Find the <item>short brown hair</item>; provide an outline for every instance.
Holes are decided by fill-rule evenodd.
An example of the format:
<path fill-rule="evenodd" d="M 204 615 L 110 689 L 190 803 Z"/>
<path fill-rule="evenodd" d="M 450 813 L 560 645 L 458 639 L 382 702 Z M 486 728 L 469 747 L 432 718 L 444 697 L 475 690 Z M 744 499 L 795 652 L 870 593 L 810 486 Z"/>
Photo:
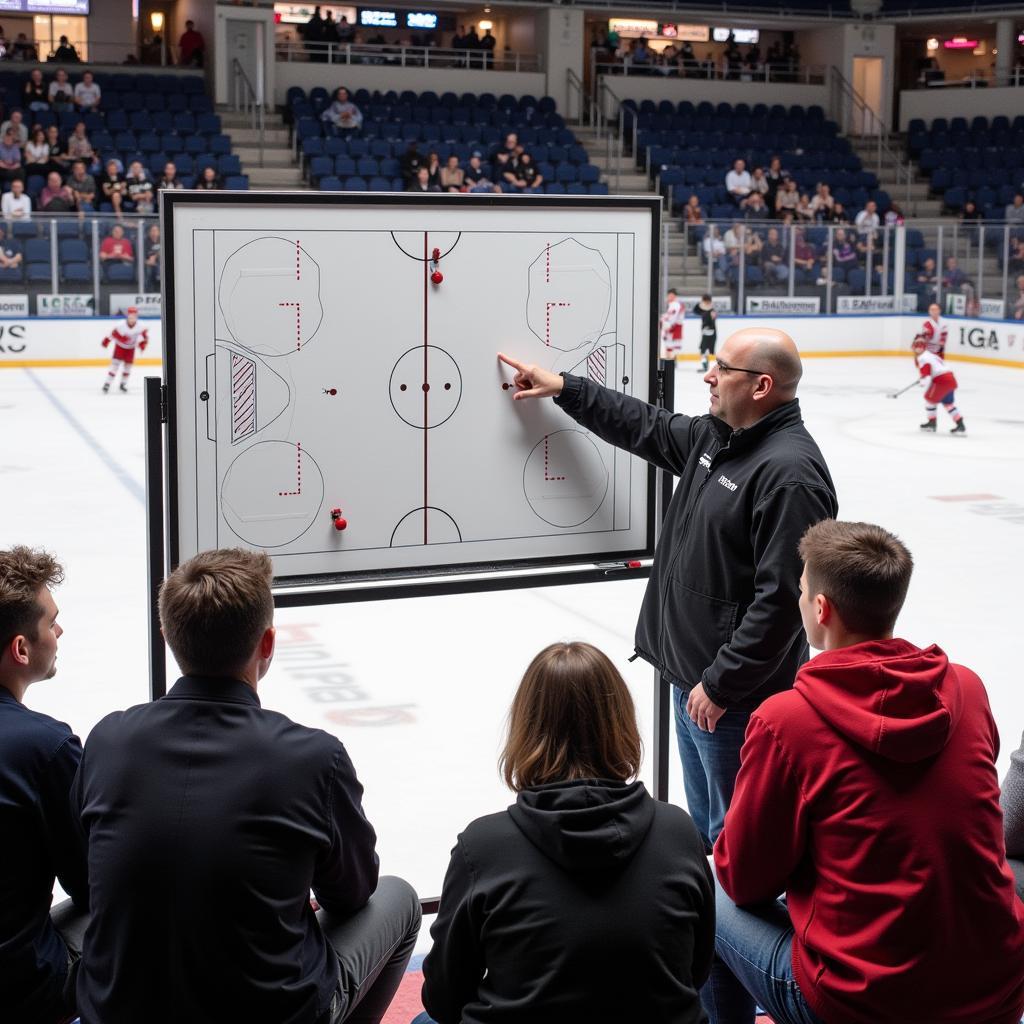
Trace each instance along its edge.
<path fill-rule="evenodd" d="M 222 676 L 235 672 L 250 659 L 262 635 L 273 622 L 272 563 L 265 553 L 234 549 L 220 549 L 200 553 L 175 569 L 162 585 L 159 597 L 159 616 L 164 637 L 180 667 L 187 674 Z"/>
<path fill-rule="evenodd" d="M 877 525 L 826 519 L 810 527 L 800 540 L 799 553 L 805 564 L 807 579 L 811 594 L 822 594 L 829 599 L 847 629 L 870 636 L 881 636 L 891 633 L 906 596 L 913 568 L 913 559 L 908 549 L 896 536 Z"/>
<path fill-rule="evenodd" d="M 8 551 L 0 551 L 0 654 L 17 635 L 24 635 L 34 642 L 38 637 L 38 624 L 44 610 L 39 601 L 39 592 L 42 587 L 53 587 L 63 582 L 64 570 L 52 555 L 44 551 L 16 545 Z"/>
<path fill-rule="evenodd" d="M 527 669 L 515 695 L 509 716 L 508 737 L 499 762 L 503 777 L 511 789 L 516 790 L 552 782 L 589 778 L 600 778 L 624 781 L 634 778 L 639 771 L 642 749 L 632 698 L 619 672 L 604 653 L 586 642 L 554 643 L 537 654 Z"/>

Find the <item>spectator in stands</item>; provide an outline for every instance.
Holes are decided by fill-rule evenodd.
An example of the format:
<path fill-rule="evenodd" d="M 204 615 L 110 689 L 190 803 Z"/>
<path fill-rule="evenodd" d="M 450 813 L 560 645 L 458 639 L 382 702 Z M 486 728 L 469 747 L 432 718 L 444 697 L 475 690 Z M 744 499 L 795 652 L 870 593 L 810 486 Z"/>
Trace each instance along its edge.
<path fill-rule="evenodd" d="M 34 125 L 29 139 L 24 146 L 24 161 L 26 173 L 30 174 L 34 173 L 41 174 L 48 173 L 49 165 L 50 147 L 46 140 L 46 133 L 40 125 Z"/>
<path fill-rule="evenodd" d="M 760 233 L 756 230 L 751 229 L 744 225 L 744 244 L 745 262 L 746 266 L 759 266 L 761 262 L 763 243 Z"/>
<path fill-rule="evenodd" d="M 532 659 L 513 700 L 501 763 L 503 778 L 517 796 L 512 808 L 473 821 L 458 838 L 443 885 L 438 916 L 432 928 L 433 947 L 424 963 L 423 1003 L 427 1012 L 416 1023 L 488 1020 L 659 1021 L 692 1024 L 705 1019 L 697 995 L 714 955 L 713 884 L 699 835 L 689 815 L 674 805 L 654 801 L 639 780 L 641 745 L 632 698 L 619 672 L 604 654 L 587 643 L 554 643 Z"/>
<path fill-rule="evenodd" d="M 137 213 L 148 214 L 153 211 L 155 202 L 154 184 L 140 161 L 136 160 L 130 164 L 126 178 L 126 200 L 130 202 Z"/>
<path fill-rule="evenodd" d="M 41 212 L 54 213 L 62 213 L 69 212 L 75 209 L 75 198 L 71 189 L 64 185 L 60 173 L 56 171 L 52 171 L 48 174 L 46 183 L 39 196 L 39 208 Z"/>
<path fill-rule="evenodd" d="M 29 40 L 25 32 L 19 32 L 15 39 L 12 50 L 12 55 L 14 60 L 23 61 L 38 61 L 38 52 L 34 43 Z"/>
<path fill-rule="evenodd" d="M 4 227 L 0 224 L 0 269 L 17 269 L 22 266 L 24 255 L 21 245 L 16 238 L 7 239 Z"/>
<path fill-rule="evenodd" d="M 407 187 L 406 191 L 420 193 L 430 193 L 441 192 L 440 185 L 431 185 L 429 171 L 427 165 L 421 165 L 418 170 L 416 178 L 412 184 Z"/>
<path fill-rule="evenodd" d="M 731 170 L 726 174 L 725 185 L 731 200 L 738 206 L 747 198 L 751 190 L 751 178 L 743 159 L 736 159 Z"/>
<path fill-rule="evenodd" d="M 147 290 L 153 292 L 159 291 L 160 285 L 161 251 L 161 243 L 160 228 L 158 224 L 154 223 L 149 226 L 145 237 L 144 248 L 145 282 Z"/>
<path fill-rule="evenodd" d="M 51 124 L 46 129 L 45 137 L 48 149 L 48 170 L 57 171 L 62 177 L 67 173 L 70 166 L 70 160 L 66 147 L 60 137 L 59 130 L 56 124 Z"/>
<path fill-rule="evenodd" d="M 1013 197 L 1011 203 L 1007 204 L 1004 211 L 1004 219 L 1008 222 L 1015 225 L 1024 224 L 1024 194 L 1017 192 Z"/>
<path fill-rule="evenodd" d="M 59 39 L 59 45 L 49 60 L 54 62 L 65 63 L 78 63 L 80 59 L 76 49 L 70 42 L 66 35 L 61 35 Z"/>
<path fill-rule="evenodd" d="M 459 165 L 458 154 L 449 154 L 446 164 L 440 171 L 440 183 L 444 192 L 462 192 L 465 181 L 465 174 Z"/>
<path fill-rule="evenodd" d="M 418 153 L 418 143 L 414 140 L 409 140 L 406 151 L 400 159 L 400 170 L 404 181 L 407 187 L 415 180 L 419 168 L 424 162 L 423 156 Z"/>
<path fill-rule="evenodd" d="M 14 178 L 10 184 L 10 191 L 4 193 L 0 202 L 0 213 L 5 221 L 31 221 L 32 203 L 31 198 L 25 193 L 24 182 L 21 178 Z"/>
<path fill-rule="evenodd" d="M 500 186 L 489 178 L 483 167 L 482 160 L 482 152 L 473 150 L 464 173 L 466 191 L 472 193 L 482 193 L 489 192 L 498 193 L 502 191 Z"/>
<path fill-rule="evenodd" d="M 880 222 L 879 216 L 877 212 L 877 203 L 873 200 L 868 200 L 864 208 L 856 216 L 854 222 L 862 242 L 870 248 L 874 247 Z"/>
<path fill-rule="evenodd" d="M 768 229 L 767 235 L 761 251 L 761 266 L 766 283 L 770 285 L 785 283 L 789 278 L 788 253 L 782 243 L 778 229 L 773 227 Z"/>
<path fill-rule="evenodd" d="M 975 297 L 975 291 L 974 286 L 963 269 L 959 267 L 957 257 L 950 254 L 945 261 L 945 268 L 942 280 L 943 290 L 948 293 L 956 293 L 965 295 L 965 311 L 967 316 L 974 315 Z"/>
<path fill-rule="evenodd" d="M 794 215 L 800 200 L 796 183 L 791 177 L 784 181 L 783 187 L 777 192 L 775 207 L 776 214 L 780 219 L 787 213 Z"/>
<path fill-rule="evenodd" d="M 631 73 L 644 75 L 649 73 L 653 55 L 644 36 L 640 36 L 634 42 L 629 54 L 629 63 L 631 67 Z"/>
<path fill-rule="evenodd" d="M 1008 273 L 1013 274 L 1024 273 L 1024 239 L 1012 234 L 1009 240 L 1008 261 Z"/>
<path fill-rule="evenodd" d="M 827 218 L 827 222 L 835 224 L 850 225 L 850 220 L 843 205 L 839 200 L 835 200 L 832 207 L 831 215 Z"/>
<path fill-rule="evenodd" d="M 58 113 L 74 109 L 74 91 L 67 72 L 64 68 L 59 68 L 48 88 L 48 97 L 51 109 Z"/>
<path fill-rule="evenodd" d="M 313 14 L 302 28 L 301 33 L 306 49 L 309 54 L 309 60 L 313 62 L 326 62 L 327 57 L 326 49 L 323 45 L 323 32 L 324 22 L 319 5 L 316 5 Z"/>
<path fill-rule="evenodd" d="M 489 27 L 480 39 L 480 47 L 483 52 L 484 60 L 484 67 L 489 69 L 493 67 L 494 59 L 494 52 L 496 48 L 496 39 Z"/>
<path fill-rule="evenodd" d="M 86 127 L 84 122 L 80 121 L 76 124 L 72 133 L 68 138 L 66 146 L 67 155 L 72 160 L 84 160 L 91 173 L 99 169 L 98 159 L 91 142 L 86 133 Z"/>
<path fill-rule="evenodd" d="M 845 229 L 840 227 L 835 230 L 832 245 L 832 252 L 833 266 L 838 269 L 847 272 L 858 267 L 860 263 L 858 253 L 851 238 Z"/>
<path fill-rule="evenodd" d="M 165 165 L 163 173 L 157 183 L 157 190 L 173 189 L 180 189 L 184 187 L 182 182 L 177 175 L 177 166 L 169 160 Z"/>
<path fill-rule="evenodd" d="M 196 30 L 192 20 L 186 20 L 185 25 L 185 30 L 179 40 L 179 60 L 181 65 L 202 68 L 205 61 L 205 40 L 201 33 Z"/>
<path fill-rule="evenodd" d="M 749 220 L 762 221 L 769 219 L 769 212 L 761 193 L 753 190 L 750 195 L 742 204 L 745 218 Z"/>
<path fill-rule="evenodd" d="M 517 169 L 517 188 L 528 194 L 539 194 L 543 192 L 544 179 L 533 159 L 529 152 L 524 151 L 519 157 Z"/>
<path fill-rule="evenodd" d="M 960 214 L 960 220 L 965 224 L 977 225 L 981 221 L 982 217 L 973 199 L 968 199 L 964 204 Z"/>
<path fill-rule="evenodd" d="M 94 211 L 97 189 L 94 177 L 87 172 L 85 160 L 77 159 L 72 163 L 72 172 L 67 181 L 68 186 L 73 195 L 75 209 L 81 214 Z"/>
<path fill-rule="evenodd" d="M 429 183 L 432 186 L 437 186 L 439 191 L 443 191 L 441 180 L 441 172 L 442 166 L 440 162 L 439 154 L 435 151 L 431 151 L 428 155 L 425 165 L 428 171 Z"/>
<path fill-rule="evenodd" d="M 1018 289 L 1018 295 L 1012 298 L 1012 306 L 1011 311 L 1013 319 L 1018 320 L 1024 320 L 1024 275 L 1019 275 L 1016 279 L 1016 286 Z"/>
<path fill-rule="evenodd" d="M 723 54 L 723 60 L 725 65 L 726 73 L 725 77 L 729 80 L 739 80 L 743 61 L 743 56 L 731 33 Z"/>
<path fill-rule="evenodd" d="M 916 275 L 916 282 L 919 299 L 918 304 L 919 309 L 923 311 L 936 300 L 938 278 L 935 258 L 927 257 L 922 263 Z"/>
<path fill-rule="evenodd" d="M 348 90 L 340 86 L 335 92 L 332 103 L 322 112 L 321 119 L 333 125 L 337 133 L 343 136 L 348 136 L 356 134 L 360 131 L 363 123 L 363 116 L 360 110 L 350 99 Z"/>
<path fill-rule="evenodd" d="M 513 170 L 518 146 L 518 136 L 514 131 L 506 134 L 504 142 L 491 154 L 490 163 L 495 176 L 500 179 L 509 167 L 509 163 L 513 164 Z"/>
<path fill-rule="evenodd" d="M 194 187 L 198 189 L 207 190 L 219 190 L 223 188 L 223 184 L 219 175 L 214 167 L 207 165 L 202 171 L 199 178 Z"/>
<path fill-rule="evenodd" d="M 33 68 L 23 89 L 23 106 L 32 111 L 49 110 L 48 90 L 44 82 L 42 73 L 39 68 Z"/>
<path fill-rule="evenodd" d="M 98 183 L 104 200 L 111 203 L 114 212 L 118 219 L 122 219 L 122 205 L 126 190 L 126 183 L 117 160 L 111 159 L 107 161 L 105 173 L 101 176 Z"/>
<path fill-rule="evenodd" d="M 716 283 L 722 284 L 726 282 L 730 261 L 729 253 L 723 240 L 720 236 L 716 224 L 709 225 L 702 245 L 706 260 L 714 265 L 714 279 Z"/>
<path fill-rule="evenodd" d="M 741 221 L 734 221 L 726 231 L 723 240 L 728 256 L 728 265 L 735 268 L 739 266 L 741 250 L 745 248 L 746 237 L 746 227 Z"/>
<path fill-rule="evenodd" d="M 105 265 L 124 264 L 131 264 L 134 259 L 134 249 L 130 239 L 126 237 L 123 225 L 116 222 L 111 229 L 110 233 L 101 243 L 99 256 L 101 263 Z"/>
<path fill-rule="evenodd" d="M 343 46 L 346 46 L 354 42 L 355 32 L 354 26 L 348 20 L 346 15 L 342 14 L 336 26 L 337 42 Z M 339 57 L 343 56 L 339 54 Z"/>
<path fill-rule="evenodd" d="M 816 193 L 810 204 L 814 219 L 819 223 L 830 221 L 835 201 L 831 193 L 829 183 L 822 182 L 817 185 Z"/>
<path fill-rule="evenodd" d="M 87 70 L 83 72 L 82 80 L 74 86 L 74 101 L 79 111 L 86 113 L 99 110 L 102 97 L 101 87 L 96 83 L 92 72 Z"/>
<path fill-rule="evenodd" d="M 686 204 L 683 209 L 683 218 L 686 223 L 690 225 L 699 225 L 704 223 L 705 219 L 703 210 L 700 204 L 699 197 L 695 194 L 691 194 Z"/>
<path fill-rule="evenodd" d="M 758 1004 L 779 1024 L 816 1022 L 1017 1021 L 1024 1009 L 1024 914 L 1006 858 L 995 771 L 998 735 L 982 680 L 965 667 L 953 665 L 937 645 L 921 649 L 893 635 L 914 567 L 910 553 L 899 539 L 878 526 L 827 519 L 808 529 L 800 543 L 803 570 L 798 604 L 809 644 L 822 652 L 798 669 L 794 688 L 764 700 L 748 724 L 735 793 L 714 853 L 717 876 L 716 962 L 705 990 L 712 1021 L 752 1021 Z M 922 926 L 929 931 L 922 956 Z"/>
<path fill-rule="evenodd" d="M 796 269 L 816 277 L 817 259 L 817 250 L 807 239 L 803 229 L 798 228 L 795 233 L 793 260 Z"/>
<path fill-rule="evenodd" d="M 744 202 L 749 203 L 755 194 L 759 194 L 765 202 L 770 189 L 768 180 L 762 167 L 756 166 L 753 170 L 751 177 L 750 192 Z"/>
<path fill-rule="evenodd" d="M 799 198 L 797 205 L 794 211 L 794 215 L 797 222 L 805 224 L 813 223 L 815 217 L 808 193 L 802 193 Z"/>
<path fill-rule="evenodd" d="M 13 133 L 9 128 L 0 138 L 0 182 L 8 182 L 18 179 L 23 179 L 25 175 L 25 169 L 22 164 L 22 152 L 15 142 Z"/>
<path fill-rule="evenodd" d="M 28 126 L 24 122 L 23 114 L 19 108 L 11 111 L 9 118 L 0 125 L 0 138 L 10 129 L 13 133 L 15 144 L 22 147 L 27 143 L 29 136 Z"/>
<path fill-rule="evenodd" d="M 885 211 L 884 218 L 884 223 L 887 227 L 901 225 L 905 223 L 905 218 L 897 202 L 891 202 L 889 208 Z"/>
<path fill-rule="evenodd" d="M 789 173 L 782 166 L 779 155 L 772 155 L 769 166 L 765 174 L 765 180 L 768 187 L 765 196 L 765 200 L 770 210 L 776 210 L 776 198 L 785 181 L 789 178 Z"/>

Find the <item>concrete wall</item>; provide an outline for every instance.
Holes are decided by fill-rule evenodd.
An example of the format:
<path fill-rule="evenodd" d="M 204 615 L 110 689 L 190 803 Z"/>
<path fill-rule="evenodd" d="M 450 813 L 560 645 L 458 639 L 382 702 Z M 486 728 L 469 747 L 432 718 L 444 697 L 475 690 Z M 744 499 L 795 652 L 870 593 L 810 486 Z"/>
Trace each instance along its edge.
<path fill-rule="evenodd" d="M 573 118 L 580 116 L 568 88 L 568 74 L 570 70 L 574 72 L 578 80 L 582 81 L 584 52 L 584 12 L 578 8 L 552 7 L 538 13 L 538 49 L 542 55 L 547 81 L 545 91 L 556 99 L 560 111 Z"/>
<path fill-rule="evenodd" d="M 1012 118 L 1024 112 L 1024 88 L 990 88 L 972 89 L 948 87 L 934 87 L 922 89 L 900 91 L 899 129 L 905 131 L 910 120 L 914 118 L 923 118 L 927 123 L 937 117 L 965 116 L 968 120 L 977 115 L 988 116 L 1005 115 Z"/>
<path fill-rule="evenodd" d="M 628 76 L 612 75 L 601 78 L 619 98 L 640 101 L 646 99 L 657 101 L 667 99 L 677 103 L 685 99 L 695 103 L 703 101 L 736 103 L 745 102 L 752 106 L 759 103 L 808 106 L 817 104 L 827 108 L 829 91 L 826 85 L 775 84 L 768 85 L 744 82 L 720 81 L 706 81 L 665 77 Z"/>
<path fill-rule="evenodd" d="M 88 16 L 88 31 L 90 63 L 122 63 L 128 53 L 134 53 L 136 49 L 132 13 L 133 7 L 132 0 L 102 0 L 98 3 L 94 1 L 91 5 L 91 12 Z"/>
<path fill-rule="evenodd" d="M 371 65 L 331 65 L 301 62 L 281 62 L 276 65 L 275 103 L 283 106 L 288 86 L 297 85 L 308 91 L 314 86 L 322 86 L 330 91 L 342 85 L 352 89 L 433 91 L 474 92 L 508 93 L 516 96 L 527 95 L 541 96 L 546 93 L 547 83 L 545 74 L 532 72 L 473 71 L 448 68 L 407 68 Z"/>

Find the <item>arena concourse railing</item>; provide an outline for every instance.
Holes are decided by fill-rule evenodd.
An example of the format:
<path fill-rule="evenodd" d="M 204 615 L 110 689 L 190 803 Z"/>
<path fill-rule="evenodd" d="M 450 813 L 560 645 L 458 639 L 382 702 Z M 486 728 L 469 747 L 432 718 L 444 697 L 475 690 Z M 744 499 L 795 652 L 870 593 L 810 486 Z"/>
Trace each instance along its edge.
<path fill-rule="evenodd" d="M 822 85 L 826 83 L 829 71 L 828 65 L 801 65 L 794 62 L 762 62 L 752 66 L 732 64 L 724 59 L 687 59 L 680 56 L 668 62 L 661 60 L 659 55 L 649 63 L 635 64 L 628 58 L 615 58 L 601 55 L 601 51 L 594 51 L 592 57 L 593 78 L 602 75 L 657 78 L 661 77 L 742 82 L 746 83 Z"/>
<path fill-rule="evenodd" d="M 405 67 L 414 68 L 448 68 L 524 72 L 544 71 L 541 54 L 478 49 L 470 50 L 426 46 L 356 43 L 331 43 L 292 41 L 278 41 L 275 45 L 275 59 L 279 62 L 296 62 Z"/>

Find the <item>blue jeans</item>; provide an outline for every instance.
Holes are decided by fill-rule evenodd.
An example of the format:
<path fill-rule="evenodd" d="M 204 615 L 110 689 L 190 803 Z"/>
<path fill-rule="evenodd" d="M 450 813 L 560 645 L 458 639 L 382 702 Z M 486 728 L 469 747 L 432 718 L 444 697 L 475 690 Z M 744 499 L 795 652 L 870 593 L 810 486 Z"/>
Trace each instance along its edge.
<path fill-rule="evenodd" d="M 701 990 L 701 1000 L 712 1024 L 754 1024 L 757 1005 L 763 1008 L 777 1024 L 823 1024 L 806 1002 L 793 975 L 792 962 L 792 945 L 794 930 L 786 907 L 779 901 L 744 909 L 737 907 L 716 881 L 716 957 L 708 980 Z"/>
<path fill-rule="evenodd" d="M 749 711 L 727 711 L 719 720 L 713 733 L 701 731 L 686 713 L 687 692 L 674 686 L 673 694 L 677 739 L 683 770 L 687 807 L 709 852 L 722 829 L 725 815 L 731 800 L 739 767 L 739 756 L 750 715 Z"/>

